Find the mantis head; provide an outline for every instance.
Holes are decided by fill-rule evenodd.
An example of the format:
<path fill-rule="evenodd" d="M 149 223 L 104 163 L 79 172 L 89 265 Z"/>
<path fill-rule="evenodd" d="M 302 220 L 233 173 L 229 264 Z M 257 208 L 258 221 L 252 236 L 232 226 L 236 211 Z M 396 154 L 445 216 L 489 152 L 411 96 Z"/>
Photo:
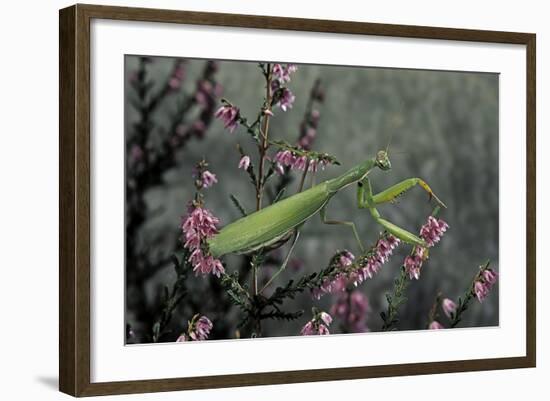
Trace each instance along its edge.
<path fill-rule="evenodd" d="M 376 166 L 380 168 L 380 169 L 384 171 L 391 170 L 391 163 L 389 159 L 388 154 L 386 150 L 381 150 L 377 152 L 376 161 Z"/>

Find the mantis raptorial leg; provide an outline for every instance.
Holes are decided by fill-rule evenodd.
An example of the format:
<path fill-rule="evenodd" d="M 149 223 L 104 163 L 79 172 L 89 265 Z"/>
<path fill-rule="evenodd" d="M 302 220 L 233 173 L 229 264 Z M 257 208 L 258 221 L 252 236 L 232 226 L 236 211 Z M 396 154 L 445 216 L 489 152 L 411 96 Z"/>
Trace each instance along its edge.
<path fill-rule="evenodd" d="M 434 193 L 427 183 L 421 179 L 416 177 L 406 179 L 377 194 L 372 196 L 372 200 L 374 204 L 379 204 L 387 202 L 393 202 L 398 197 L 410 189 L 417 185 L 424 189 L 429 195 L 430 199 L 432 198 L 436 200 L 441 206 L 446 208 L 446 206 Z"/>
<path fill-rule="evenodd" d="M 343 225 L 351 227 L 362 254 L 365 250 L 359 236 L 358 232 L 354 223 L 350 221 L 328 220 L 326 217 L 326 204 L 320 211 L 320 215 L 321 219 L 324 224 L 333 225 Z"/>
<path fill-rule="evenodd" d="M 370 180 L 366 178 L 358 183 L 357 199 L 359 208 L 368 208 L 375 221 L 385 228 L 388 232 L 407 243 L 426 247 L 426 242 L 416 235 L 382 218 L 375 206 L 382 203 L 391 202 L 404 193 L 416 185 L 420 185 L 424 189 L 443 206 L 445 206 L 433 193 L 428 185 L 422 180 L 418 178 L 412 178 L 404 180 L 373 196 Z"/>

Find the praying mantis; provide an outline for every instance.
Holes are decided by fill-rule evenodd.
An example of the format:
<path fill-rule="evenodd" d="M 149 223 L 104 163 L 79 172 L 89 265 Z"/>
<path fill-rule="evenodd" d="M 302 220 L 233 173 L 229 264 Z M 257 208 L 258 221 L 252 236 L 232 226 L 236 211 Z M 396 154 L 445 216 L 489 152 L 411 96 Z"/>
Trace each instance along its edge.
<path fill-rule="evenodd" d="M 424 190 L 443 207 L 447 207 L 433 192 L 426 182 L 419 178 L 408 178 L 376 194 L 372 194 L 372 189 L 368 174 L 375 168 L 385 171 L 392 170 L 387 149 L 378 151 L 376 156 L 355 166 L 341 176 L 325 181 L 244 217 L 222 228 L 220 232 L 210 238 L 207 242 L 211 255 L 216 258 L 231 253 L 243 254 L 269 248 L 286 241 L 293 235 L 291 246 L 280 270 L 284 270 L 299 236 L 299 228 L 318 212 L 324 224 L 338 224 L 350 227 L 362 252 L 364 248 L 354 223 L 349 221 L 327 220 L 326 207 L 331 198 L 341 190 L 354 183 L 358 183 L 357 194 L 357 204 L 360 209 L 368 209 L 374 220 L 388 232 L 408 244 L 426 247 L 425 241 L 418 236 L 398 226 L 383 218 L 376 208 L 377 205 L 393 201 L 407 191 L 418 184 Z"/>

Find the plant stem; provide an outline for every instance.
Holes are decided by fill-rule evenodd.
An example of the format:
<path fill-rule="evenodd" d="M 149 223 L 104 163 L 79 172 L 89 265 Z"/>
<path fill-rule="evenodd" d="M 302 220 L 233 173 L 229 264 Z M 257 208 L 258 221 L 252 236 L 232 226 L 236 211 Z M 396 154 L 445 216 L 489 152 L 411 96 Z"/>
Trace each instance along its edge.
<path fill-rule="evenodd" d="M 268 136 L 270 115 L 268 113 L 264 113 L 261 130 L 261 141 L 259 145 L 260 158 L 258 180 L 256 194 L 256 210 L 260 210 L 262 206 L 262 201 L 264 182 L 264 168 L 266 153 L 269 146 Z M 271 111 L 272 96 L 271 85 L 272 76 L 271 71 L 271 64 L 267 64 L 266 83 L 266 104 L 265 106 L 267 111 Z"/>
<path fill-rule="evenodd" d="M 308 159 L 305 166 L 303 174 L 302 174 L 300 183 L 299 187 L 298 192 L 301 192 L 303 189 L 304 184 L 306 176 L 307 175 L 311 160 L 309 159 Z"/>
<path fill-rule="evenodd" d="M 451 325 L 450 326 L 451 328 L 455 328 L 462 319 L 462 316 L 472 299 L 474 298 L 473 286 L 472 284 L 472 288 L 464 294 L 464 299 L 460 304 L 458 308 L 451 321 Z"/>
<path fill-rule="evenodd" d="M 262 207 L 262 199 L 264 187 L 264 168 L 266 153 L 269 144 L 268 140 L 269 122 L 270 117 L 269 113 L 264 113 L 261 128 L 261 139 L 259 145 L 260 160 L 259 164 L 257 181 L 256 186 L 256 211 L 260 210 Z M 271 64 L 267 64 L 265 76 L 266 84 L 266 101 L 265 106 L 266 110 L 271 111 L 272 96 L 271 85 L 272 76 L 271 71 Z M 252 288 L 252 295 L 258 295 L 257 276 L 257 267 L 255 263 L 253 267 Z"/>
<path fill-rule="evenodd" d="M 468 307 L 469 303 L 475 298 L 475 293 L 474 289 L 475 283 L 479 279 L 485 269 L 489 268 L 490 262 L 489 260 L 483 265 L 482 265 L 478 273 L 476 274 L 464 296 L 463 300 L 459 298 L 456 312 L 452 315 L 451 324 L 450 328 L 455 328 L 462 319 L 462 316 Z"/>
<path fill-rule="evenodd" d="M 403 265 L 400 270 L 400 274 L 398 278 L 395 279 L 393 291 L 391 295 L 389 294 L 386 295 L 388 303 L 388 305 L 386 313 L 382 312 L 381 316 L 384 322 L 382 327 L 382 331 L 387 331 L 391 330 L 396 323 L 398 323 L 397 314 L 398 316 L 398 309 L 401 304 L 405 303 L 407 299 L 404 297 L 404 293 L 408 285 L 407 274 Z"/>
<path fill-rule="evenodd" d="M 428 316 L 428 328 L 431 323 L 431 322 L 436 321 L 439 317 L 437 311 L 437 309 L 441 303 L 441 296 L 442 296 L 441 292 L 438 292 L 438 293 L 431 308 L 430 309 Z"/>

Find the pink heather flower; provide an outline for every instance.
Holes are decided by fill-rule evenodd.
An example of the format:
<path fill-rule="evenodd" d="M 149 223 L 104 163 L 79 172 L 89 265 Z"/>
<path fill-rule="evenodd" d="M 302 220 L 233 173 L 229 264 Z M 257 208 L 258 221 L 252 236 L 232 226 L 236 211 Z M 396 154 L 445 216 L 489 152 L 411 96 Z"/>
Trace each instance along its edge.
<path fill-rule="evenodd" d="M 474 291 L 477 298 L 479 302 L 482 302 L 489 292 L 489 287 L 486 285 L 481 281 L 476 281 L 474 285 Z"/>
<path fill-rule="evenodd" d="M 283 150 L 285 151 L 279 151 L 275 156 L 275 161 L 279 163 L 284 166 L 289 166 L 293 165 L 294 161 L 294 157 L 292 153 L 288 150 Z"/>
<path fill-rule="evenodd" d="M 321 165 L 321 167 L 325 167 L 323 163 L 316 160 L 310 160 L 309 162 L 308 171 L 312 172 L 316 172 L 318 169 L 319 165 Z"/>
<path fill-rule="evenodd" d="M 451 314 L 453 314 L 456 312 L 457 306 L 451 299 L 447 298 L 445 298 L 442 302 L 442 308 L 447 317 L 451 318 Z"/>
<path fill-rule="evenodd" d="M 202 316 L 197 320 L 192 322 L 189 327 L 188 332 L 190 338 L 195 341 L 202 341 L 207 339 L 213 327 L 212 323 L 206 316 Z"/>
<path fill-rule="evenodd" d="M 189 341 L 186 334 L 185 333 L 181 334 L 177 339 L 176 342 L 184 342 Z"/>
<path fill-rule="evenodd" d="M 222 264 L 220 260 L 214 258 L 210 255 L 205 255 L 203 251 L 199 247 L 191 253 L 189 260 L 193 266 L 193 271 L 197 274 L 201 273 L 203 275 L 211 273 L 219 278 L 225 271 Z"/>
<path fill-rule="evenodd" d="M 298 170 L 304 171 L 307 165 L 308 171 L 316 171 L 319 165 L 323 168 L 328 163 L 324 160 L 316 160 L 310 159 L 305 155 L 298 156 L 294 154 L 289 150 L 281 150 L 276 153 L 274 160 L 276 162 L 283 166 L 287 166 L 293 169 Z"/>
<path fill-rule="evenodd" d="M 278 162 L 274 164 L 274 168 L 276 173 L 280 175 L 284 175 L 284 167 Z"/>
<path fill-rule="evenodd" d="M 304 326 L 301 331 L 301 335 L 307 336 L 305 335 L 311 335 L 316 334 L 314 326 L 313 321 L 308 321 Z"/>
<path fill-rule="evenodd" d="M 341 265 L 345 267 L 348 266 L 350 266 L 355 258 L 355 256 L 350 252 L 346 250 L 344 250 L 341 255 L 339 260 Z"/>
<path fill-rule="evenodd" d="M 286 112 L 288 109 L 292 108 L 293 102 L 295 101 L 295 97 L 293 93 L 287 88 L 283 88 L 279 99 L 277 103 L 277 104 L 282 110 Z"/>
<path fill-rule="evenodd" d="M 430 323 L 429 328 L 431 330 L 435 330 L 444 329 L 444 326 L 435 320 Z"/>
<path fill-rule="evenodd" d="M 272 80 L 271 85 L 271 89 L 274 94 L 281 86 L 281 84 L 279 80 L 275 79 L 276 80 Z"/>
<path fill-rule="evenodd" d="M 137 144 L 133 144 L 130 150 L 129 155 L 129 160 L 130 164 L 135 164 L 143 159 L 144 153 L 143 149 L 138 145 Z"/>
<path fill-rule="evenodd" d="M 398 238 L 390 234 L 388 234 L 378 240 L 370 254 L 370 255 L 363 263 L 355 278 L 356 280 L 356 284 L 359 284 L 368 278 L 372 278 L 388 260 L 392 254 L 394 249 L 399 245 L 400 241 Z"/>
<path fill-rule="evenodd" d="M 174 91 L 180 88 L 181 86 L 181 80 L 175 77 L 171 77 L 168 83 L 169 88 Z"/>
<path fill-rule="evenodd" d="M 330 334 L 328 327 L 332 321 L 332 317 L 328 313 L 324 312 L 319 312 L 321 313 L 316 314 L 313 318 L 305 324 L 301 331 L 301 335 L 326 335 Z"/>
<path fill-rule="evenodd" d="M 244 155 L 240 160 L 238 166 L 238 168 L 241 168 L 246 171 L 247 170 L 249 166 L 251 161 L 249 156 L 248 155 Z"/>
<path fill-rule="evenodd" d="M 283 83 L 291 81 L 290 80 L 290 74 L 295 72 L 297 70 L 297 66 L 294 64 L 287 64 L 286 67 L 281 64 L 274 64 L 272 71 L 274 76 L 281 82 Z"/>
<path fill-rule="evenodd" d="M 323 324 L 319 324 L 318 333 L 320 335 L 329 335 L 330 333 L 328 327 Z"/>
<path fill-rule="evenodd" d="M 208 188 L 212 186 L 214 184 L 218 182 L 216 177 L 215 174 L 214 174 L 207 170 L 206 170 L 202 173 L 201 177 L 202 185 L 203 188 Z"/>
<path fill-rule="evenodd" d="M 219 278 L 220 278 L 221 274 L 225 273 L 225 271 L 223 265 L 220 260 L 212 258 L 212 274 L 213 274 Z"/>
<path fill-rule="evenodd" d="M 321 312 L 320 317 L 320 318 L 328 327 L 332 322 L 332 318 L 329 314 L 325 312 Z"/>
<path fill-rule="evenodd" d="M 320 114 L 319 110 L 315 109 L 311 111 L 310 117 L 313 123 L 316 124 L 320 118 Z"/>
<path fill-rule="evenodd" d="M 328 292 L 332 293 L 336 293 L 341 292 L 345 290 L 348 284 L 348 278 L 343 274 L 341 274 L 337 276 L 329 283 L 329 288 Z"/>
<path fill-rule="evenodd" d="M 298 145 L 302 148 L 307 150 L 310 149 L 311 145 L 310 140 L 306 137 L 304 136 L 298 141 Z"/>
<path fill-rule="evenodd" d="M 199 90 L 196 91 L 194 98 L 196 103 L 200 105 L 201 107 L 206 108 L 208 104 L 208 99 L 209 99 L 208 95 L 203 92 Z"/>
<path fill-rule="evenodd" d="M 443 235 L 449 227 L 447 223 L 441 219 L 437 219 L 433 216 L 429 216 L 427 223 L 422 226 L 420 232 L 420 237 L 426 242 L 429 247 L 431 247 L 438 243 Z"/>
<path fill-rule="evenodd" d="M 238 127 L 239 123 L 239 109 L 233 106 L 223 105 L 215 112 L 215 117 L 220 119 L 224 123 L 224 127 L 231 133 Z"/>
<path fill-rule="evenodd" d="M 264 109 L 263 112 L 264 115 L 274 116 L 274 114 L 271 110 L 267 109 Z"/>
<path fill-rule="evenodd" d="M 369 330 L 366 324 L 366 320 L 367 314 L 371 311 L 367 297 L 360 290 L 355 290 L 350 293 L 344 292 L 339 295 L 335 304 L 331 308 L 331 314 L 340 319 L 348 325 L 352 332 L 365 332 Z"/>
<path fill-rule="evenodd" d="M 206 126 L 205 122 L 201 120 L 197 120 L 192 124 L 191 128 L 194 134 L 200 137 L 203 136 L 206 130 Z"/>
<path fill-rule="evenodd" d="M 368 252 L 367 257 L 361 257 L 357 265 L 358 269 L 351 272 L 344 272 L 336 274 L 336 276 L 330 280 L 326 279 L 322 282 L 321 286 L 312 290 L 312 296 L 318 300 L 323 295 L 329 293 L 334 293 L 342 291 L 347 287 L 350 282 L 358 285 L 369 278 L 372 278 L 380 269 L 383 264 L 387 262 L 393 251 L 399 245 L 400 240 L 391 234 L 387 234 L 378 240 L 374 247 Z M 339 265 L 342 270 L 352 265 L 355 258 L 349 251 L 343 251 L 339 256 Z"/>
<path fill-rule="evenodd" d="M 498 273 L 491 269 L 484 269 L 481 274 L 474 284 L 474 292 L 479 302 L 482 302 L 488 294 L 493 286 L 497 282 Z"/>
<path fill-rule="evenodd" d="M 308 160 L 306 156 L 305 155 L 303 156 L 295 157 L 291 166 L 293 169 L 300 170 L 305 170 Z"/>
<path fill-rule="evenodd" d="M 415 255 L 410 255 L 405 258 L 404 263 L 405 270 L 408 274 L 409 275 L 409 279 L 414 279 L 418 280 L 420 276 L 420 270 L 422 266 L 423 262 L 423 259 Z"/>
<path fill-rule="evenodd" d="M 320 286 L 320 287 L 312 289 L 311 294 L 313 298 L 318 300 L 325 294 L 333 292 L 332 281 L 325 279 Z"/>
<path fill-rule="evenodd" d="M 494 271 L 491 269 L 487 269 L 483 271 L 482 275 L 485 282 L 491 286 L 495 284 L 497 280 L 498 274 Z"/>
<path fill-rule="evenodd" d="M 348 284 L 348 277 L 343 274 L 339 274 L 331 280 L 325 279 L 319 288 L 312 289 L 312 296 L 316 299 L 320 299 L 324 294 L 333 293 L 344 291 Z"/>
<path fill-rule="evenodd" d="M 287 64 L 287 72 L 289 73 L 293 73 L 297 71 L 298 67 L 294 64 Z"/>
<path fill-rule="evenodd" d="M 174 68 L 172 72 L 172 74 L 168 82 L 168 86 L 170 90 L 174 91 L 180 89 L 180 88 L 185 77 L 185 71 L 184 66 L 182 62 L 179 62 Z"/>
<path fill-rule="evenodd" d="M 349 307 L 348 306 L 348 295 L 347 293 L 343 293 L 338 296 L 337 301 L 336 303 L 332 305 L 331 310 L 330 309 L 331 314 L 338 318 L 343 319 L 345 319 L 348 312 Z"/>
<path fill-rule="evenodd" d="M 317 299 L 320 299 L 322 295 L 329 293 L 334 293 L 344 291 L 348 283 L 349 279 L 346 275 L 342 273 L 343 274 L 337 274 L 334 278 L 330 279 L 325 279 L 319 288 L 312 289 L 312 296 Z M 350 252 L 346 250 L 341 252 L 338 259 L 339 267 L 342 269 L 351 265 L 356 257 Z"/>
<path fill-rule="evenodd" d="M 438 243 L 443 235 L 449 227 L 447 223 L 441 219 L 437 219 L 430 215 L 427 222 L 421 227 L 420 236 L 426 243 L 428 247 L 431 247 Z M 404 265 L 407 273 L 409 274 L 409 278 L 418 280 L 420 276 L 420 271 L 423 263 L 426 258 L 426 253 L 424 248 L 419 246 L 415 246 L 413 254 L 406 257 L 404 261 Z"/>
<path fill-rule="evenodd" d="M 479 302 L 483 302 L 483 301 L 487 296 L 497 281 L 498 273 L 491 269 L 486 269 L 481 272 L 479 277 L 474 284 L 474 292 Z"/>
<path fill-rule="evenodd" d="M 350 294 L 352 307 L 356 307 L 362 314 L 370 312 L 370 307 L 368 299 L 365 294 L 360 291 L 356 290 Z"/>
<path fill-rule="evenodd" d="M 214 95 L 216 95 L 216 90 L 217 90 L 211 82 L 207 80 L 200 80 L 197 85 L 194 100 L 195 98 L 196 103 L 200 105 L 203 109 L 209 107 L 210 102 Z"/>
<path fill-rule="evenodd" d="M 310 150 L 317 135 L 317 132 L 315 126 L 318 124 L 314 121 L 310 121 L 312 126 L 302 125 L 300 136 L 298 143 L 299 146 L 306 150 Z"/>
<path fill-rule="evenodd" d="M 218 232 L 217 228 L 216 226 L 220 223 L 219 219 L 212 214 L 208 209 L 201 207 L 195 207 L 185 219 L 182 225 L 182 229 L 185 234 L 191 236 L 197 235 L 201 237 L 209 238 Z"/>
<path fill-rule="evenodd" d="M 282 80 L 285 74 L 285 69 L 283 65 L 278 63 L 273 65 L 272 72 L 275 77 L 281 80 Z"/>
<path fill-rule="evenodd" d="M 204 253 L 202 247 L 206 240 L 214 235 L 218 232 L 217 227 L 219 223 L 219 219 L 212 214 L 209 210 L 201 207 L 195 207 L 184 220 L 182 226 L 185 242 L 183 246 L 191 251 L 189 259 L 193 267 L 193 271 L 197 274 L 213 274 L 219 277 L 224 273 L 224 269 L 220 260 L 214 258 L 210 255 Z"/>

